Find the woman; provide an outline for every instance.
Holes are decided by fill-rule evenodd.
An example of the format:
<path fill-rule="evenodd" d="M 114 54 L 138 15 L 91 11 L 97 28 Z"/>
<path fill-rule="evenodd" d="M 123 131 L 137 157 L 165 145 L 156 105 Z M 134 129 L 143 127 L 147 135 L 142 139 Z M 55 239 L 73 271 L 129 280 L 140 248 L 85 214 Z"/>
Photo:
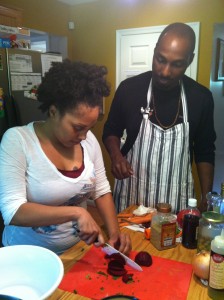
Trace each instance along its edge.
<path fill-rule="evenodd" d="M 90 129 L 96 124 L 98 118 L 103 97 L 109 95 L 109 87 L 104 77 L 107 72 L 105 68 L 80 62 L 73 62 L 66 60 L 61 63 L 54 63 L 43 79 L 37 91 L 38 99 L 41 103 L 40 108 L 43 112 L 48 112 L 48 117 L 46 121 L 34 122 L 25 126 L 12 128 L 5 133 L 1 142 L 0 163 L 0 208 L 6 225 L 3 234 L 3 245 L 31 244 L 45 247 L 59 254 L 72 246 L 81 239 L 88 244 L 102 245 L 104 240 L 101 230 L 86 209 L 86 201 L 90 198 L 94 199 L 100 214 L 106 225 L 109 237 L 109 243 L 113 246 L 118 245 L 121 252 L 128 254 L 131 249 L 131 243 L 128 235 L 120 233 L 110 188 L 106 175 L 100 146 Z"/>

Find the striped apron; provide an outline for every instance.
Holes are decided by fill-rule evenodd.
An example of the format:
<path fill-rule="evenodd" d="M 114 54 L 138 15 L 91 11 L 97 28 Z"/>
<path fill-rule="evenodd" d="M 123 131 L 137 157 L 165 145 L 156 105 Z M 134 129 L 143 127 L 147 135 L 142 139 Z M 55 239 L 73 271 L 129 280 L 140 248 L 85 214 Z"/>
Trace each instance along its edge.
<path fill-rule="evenodd" d="M 189 127 L 187 109 L 187 103 L 183 86 L 181 82 L 181 95 L 183 111 L 183 123 L 178 124 L 171 128 L 165 130 L 151 122 L 148 118 L 148 114 L 143 114 L 143 118 L 137 138 L 132 148 L 128 153 L 126 157 L 133 169 L 134 173 L 131 177 L 123 180 L 115 180 L 114 197 L 117 211 L 119 212 L 131 205 L 135 204 L 139 205 L 142 204 L 147 207 L 155 207 L 158 202 L 171 203 L 173 213 L 176 213 L 187 206 L 187 200 L 194 196 L 194 185 L 191 166 L 189 148 Z M 147 103 L 149 108 L 150 104 L 152 85 L 150 81 L 147 97 Z"/>

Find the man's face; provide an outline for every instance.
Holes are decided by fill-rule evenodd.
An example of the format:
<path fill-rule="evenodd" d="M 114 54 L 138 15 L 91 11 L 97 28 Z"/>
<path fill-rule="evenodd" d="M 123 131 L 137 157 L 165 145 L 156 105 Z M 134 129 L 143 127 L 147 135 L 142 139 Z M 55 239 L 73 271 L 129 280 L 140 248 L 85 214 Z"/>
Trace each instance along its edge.
<path fill-rule="evenodd" d="M 194 55 L 191 51 L 191 45 L 190 41 L 184 38 L 178 37 L 168 32 L 160 41 L 157 45 L 154 51 L 153 61 L 152 66 L 153 76 L 152 74 L 153 81 L 153 85 L 163 90 L 169 90 L 178 85 L 180 80 L 183 76 L 187 68 L 193 60 Z"/>

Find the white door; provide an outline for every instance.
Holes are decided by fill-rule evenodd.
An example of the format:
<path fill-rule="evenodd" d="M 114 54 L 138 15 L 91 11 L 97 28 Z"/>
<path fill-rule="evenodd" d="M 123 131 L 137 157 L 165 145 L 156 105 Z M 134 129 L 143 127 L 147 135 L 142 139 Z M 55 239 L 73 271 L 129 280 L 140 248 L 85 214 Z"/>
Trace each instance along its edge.
<path fill-rule="evenodd" d="M 159 36 L 162 31 L 167 25 L 157 26 L 119 30 L 116 31 L 116 86 L 118 86 L 121 81 L 129 77 L 151 70 L 152 64 L 153 51 Z M 196 40 L 195 55 L 194 59 L 192 63 L 186 71 L 186 75 L 187 75 L 195 80 L 197 79 L 197 70 L 198 52 L 199 30 L 199 21 L 194 23 L 186 23 L 191 26 L 195 32 L 196 36 Z"/>

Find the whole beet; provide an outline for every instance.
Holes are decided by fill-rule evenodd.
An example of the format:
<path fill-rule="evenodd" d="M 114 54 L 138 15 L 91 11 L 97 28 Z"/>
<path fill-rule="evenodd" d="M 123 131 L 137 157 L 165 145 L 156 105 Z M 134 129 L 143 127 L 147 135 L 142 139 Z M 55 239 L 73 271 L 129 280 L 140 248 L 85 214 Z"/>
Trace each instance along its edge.
<path fill-rule="evenodd" d="M 151 255 L 147 252 L 146 251 L 142 251 L 138 253 L 135 257 L 135 262 L 140 265 L 142 266 L 146 266 L 148 267 L 152 265 L 152 259 Z"/>

